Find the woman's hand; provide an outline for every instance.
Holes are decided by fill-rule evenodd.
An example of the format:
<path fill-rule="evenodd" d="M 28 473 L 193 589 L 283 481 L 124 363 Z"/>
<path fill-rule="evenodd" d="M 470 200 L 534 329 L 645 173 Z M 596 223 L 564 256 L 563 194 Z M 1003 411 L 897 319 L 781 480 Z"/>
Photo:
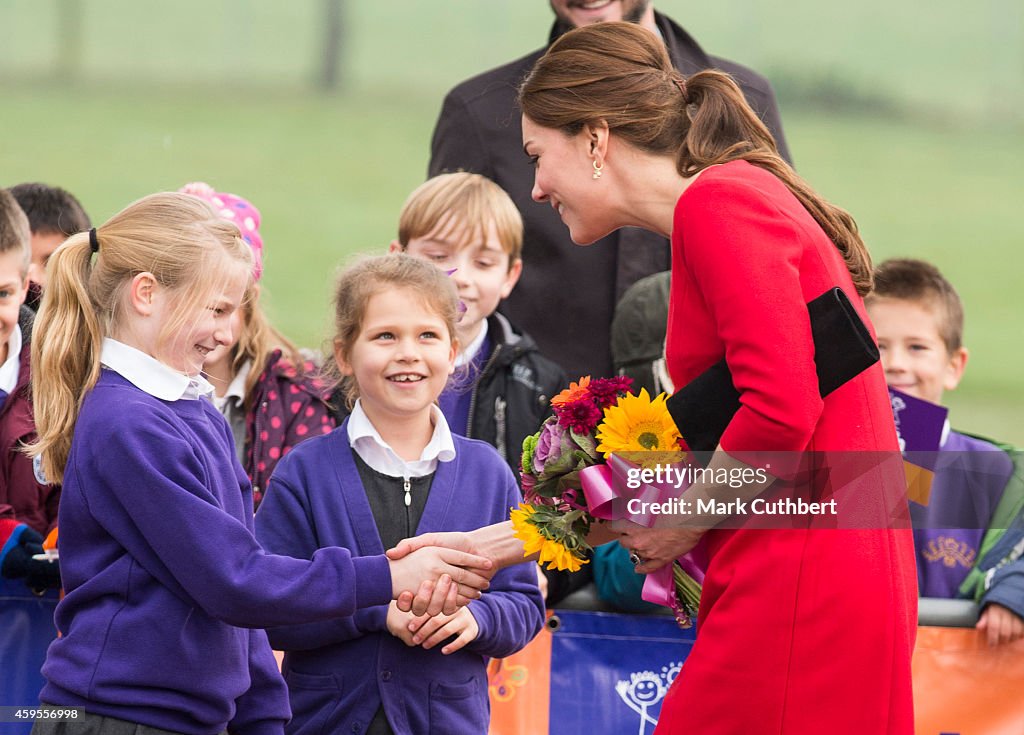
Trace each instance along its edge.
<path fill-rule="evenodd" d="M 422 534 L 418 536 L 401 540 L 395 547 L 385 552 L 389 559 L 398 560 L 417 550 L 427 547 L 444 547 L 461 551 L 471 554 L 481 554 L 469 532 L 434 532 Z"/>
<path fill-rule="evenodd" d="M 621 534 L 619 541 L 626 548 L 631 551 L 631 558 L 634 558 L 636 572 L 646 574 L 657 570 L 689 551 L 698 543 L 703 533 L 703 529 L 689 528 L 649 528 L 628 522 L 619 522 L 613 525 Z"/>
<path fill-rule="evenodd" d="M 392 580 L 392 593 L 400 610 L 420 615 L 424 614 L 433 615 L 440 613 L 453 614 L 458 608 L 479 597 L 482 590 L 488 589 L 490 577 L 494 575 L 494 565 L 489 559 L 457 549 L 438 546 L 428 546 L 404 554 L 400 559 L 389 558 Z M 415 597 L 409 590 L 417 590 Z"/>
<path fill-rule="evenodd" d="M 444 532 L 428 533 L 400 541 L 393 549 L 386 551 L 389 559 L 398 559 L 415 550 L 430 546 L 442 546 L 486 557 L 492 560 L 496 568 L 502 568 L 527 561 L 522 542 L 516 538 L 510 521 L 505 521 L 477 529 L 470 532 Z"/>
<path fill-rule="evenodd" d="M 487 557 L 491 566 L 485 567 L 476 566 L 470 570 L 477 575 L 490 578 L 498 569 L 525 561 L 522 542 L 514 537 L 511 523 L 506 521 L 469 532 L 447 532 L 429 533 L 403 540 L 386 552 L 389 559 L 395 561 L 405 559 L 408 555 L 427 548 L 440 547 L 457 550 L 473 555 Z M 449 590 L 436 585 L 431 581 L 425 581 L 418 589 L 414 586 L 407 587 L 397 595 L 396 600 L 399 609 L 420 614 L 438 609 L 438 599 L 444 600 Z M 477 597 L 472 591 L 459 586 L 457 603 L 454 597 L 445 603 L 444 612 L 451 615 L 456 605 L 460 606 Z"/>
<path fill-rule="evenodd" d="M 995 646 L 1003 644 L 1007 644 L 1024 637 L 1024 619 L 1002 605 L 991 603 L 985 607 L 975 628 L 986 634 L 989 646 Z"/>

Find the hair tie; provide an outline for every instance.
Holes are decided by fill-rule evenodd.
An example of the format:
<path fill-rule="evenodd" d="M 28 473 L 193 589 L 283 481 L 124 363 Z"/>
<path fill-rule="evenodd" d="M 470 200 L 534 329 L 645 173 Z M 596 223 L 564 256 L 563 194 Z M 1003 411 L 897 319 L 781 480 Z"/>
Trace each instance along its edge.
<path fill-rule="evenodd" d="M 92 253 L 98 253 L 99 249 L 99 243 L 96 228 L 94 227 L 89 230 L 89 241 Z"/>
<path fill-rule="evenodd" d="M 685 79 L 681 77 L 672 79 L 682 94 L 685 102 L 688 96 L 686 84 Z"/>

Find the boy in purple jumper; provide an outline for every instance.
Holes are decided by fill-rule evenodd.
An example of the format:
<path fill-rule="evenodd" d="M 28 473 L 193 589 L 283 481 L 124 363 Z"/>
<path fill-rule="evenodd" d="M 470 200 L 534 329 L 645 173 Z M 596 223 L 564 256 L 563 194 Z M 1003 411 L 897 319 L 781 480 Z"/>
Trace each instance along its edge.
<path fill-rule="evenodd" d="M 990 645 L 1007 643 L 1024 636 L 1024 559 L 1019 558 L 1024 532 L 1019 521 L 1024 500 L 1019 450 L 997 446 L 983 439 L 951 430 L 946 423 L 927 506 L 911 502 L 921 596 L 946 598 L 973 597 L 979 601 L 982 611 L 976 628 L 985 632 Z M 888 386 L 918 398 L 940 404 L 944 391 L 956 388 L 962 377 L 969 353 L 962 344 L 963 309 L 956 291 L 934 266 L 920 260 L 895 259 L 884 262 L 875 270 L 875 288 L 865 301 L 876 332 Z"/>

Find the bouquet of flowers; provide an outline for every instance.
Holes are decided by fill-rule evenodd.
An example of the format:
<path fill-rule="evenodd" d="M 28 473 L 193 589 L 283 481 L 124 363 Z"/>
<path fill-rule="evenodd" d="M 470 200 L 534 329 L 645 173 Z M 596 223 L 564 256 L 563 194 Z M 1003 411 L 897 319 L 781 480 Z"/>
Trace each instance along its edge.
<path fill-rule="evenodd" d="M 604 464 L 612 453 L 642 465 L 680 455 L 680 435 L 665 406 L 665 393 L 652 400 L 644 388 L 637 396 L 630 393 L 632 380 L 627 377 L 593 380 L 585 376 L 552 399 L 553 415 L 544 422 L 538 432 L 524 439 L 521 461 L 521 475 L 525 502 L 510 513 L 516 536 L 524 542 L 526 555 L 539 552 L 539 561 L 550 569 L 579 571 L 591 549 L 585 538 L 596 520 L 587 501 L 587 469 Z M 681 627 L 690 627 L 698 606 L 701 586 L 676 562 L 672 563 L 669 602 Z"/>

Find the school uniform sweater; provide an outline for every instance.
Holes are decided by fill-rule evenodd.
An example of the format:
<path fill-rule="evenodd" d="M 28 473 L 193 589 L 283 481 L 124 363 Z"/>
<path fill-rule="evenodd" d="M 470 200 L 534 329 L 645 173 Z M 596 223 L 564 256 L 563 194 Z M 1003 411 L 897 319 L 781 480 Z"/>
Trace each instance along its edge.
<path fill-rule="evenodd" d="M 286 651 L 283 670 L 289 689 L 293 714 L 288 732 L 364 732 L 382 703 L 395 734 L 486 733 L 489 713 L 485 656 L 504 657 L 525 646 L 542 626 L 544 608 L 532 564 L 521 564 L 497 572 L 487 593 L 469 606 L 480 628 L 477 638 L 461 650 L 446 657 L 436 648 L 408 647 L 386 630 L 387 605 L 360 610 L 349 618 L 315 624 L 283 626 L 267 630 L 273 646 Z M 256 519 L 257 537 L 269 551 L 307 559 L 326 543 L 350 548 L 355 557 L 380 554 L 385 550 L 343 425 L 330 434 L 303 442 L 278 464 Z M 416 534 L 434 531 L 467 531 L 507 519 L 509 510 L 520 501 L 519 490 L 509 468 L 490 445 L 455 435 L 456 458 L 438 463 Z"/>
<path fill-rule="evenodd" d="M 251 487 L 235 455 L 230 429 L 211 402 L 203 400 L 162 400 L 142 391 L 116 372 L 104 369 L 97 384 L 86 398 L 76 424 L 59 510 L 61 563 L 66 595 L 56 610 L 56 624 L 62 635 L 49 649 L 43 673 L 47 680 L 41 700 L 191 735 L 212 735 L 226 729 L 244 735 L 282 732 L 289 713 L 286 695 L 264 632 L 249 629 L 351 616 L 357 608 L 383 604 L 392 598 L 388 561 L 380 555 L 354 559 L 347 549 L 325 548 L 305 560 L 266 554 L 253 535 Z"/>
<path fill-rule="evenodd" d="M 923 506 L 911 501 L 910 508 L 917 560 L 919 590 L 922 597 L 955 598 L 960 596 L 959 587 L 970 571 L 982 561 L 979 557 L 983 539 L 1013 471 L 1013 462 L 1008 454 L 986 441 L 952 431 L 945 438 L 937 458 L 928 505 Z M 1018 599 L 1012 609 L 1022 609 L 1022 600 Z"/>

